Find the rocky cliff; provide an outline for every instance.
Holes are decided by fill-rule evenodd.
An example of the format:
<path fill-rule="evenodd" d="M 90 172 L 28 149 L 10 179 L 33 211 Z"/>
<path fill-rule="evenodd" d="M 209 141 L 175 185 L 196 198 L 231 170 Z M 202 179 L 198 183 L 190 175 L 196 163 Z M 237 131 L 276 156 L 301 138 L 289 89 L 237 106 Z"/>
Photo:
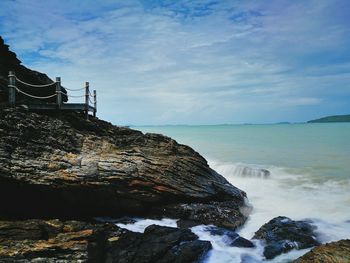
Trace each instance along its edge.
<path fill-rule="evenodd" d="M 5 103 L 0 108 L 0 258 L 6 262 L 188 262 L 198 262 L 211 247 L 210 242 L 200 241 L 190 230 L 152 226 L 146 229 L 144 234 L 130 232 L 119 228 L 113 224 L 98 223 L 93 218 L 107 216 L 115 218 L 123 216 L 168 217 L 180 219 L 188 225 L 213 224 L 234 229 L 242 225 L 246 219 L 245 193 L 232 185 L 209 167 L 205 159 L 188 146 L 179 144 L 173 139 L 157 134 L 144 134 L 139 131 L 113 125 L 107 122 L 91 117 L 88 122 L 79 113 L 69 112 L 28 112 L 25 107 L 7 108 Z M 7 72 L 13 70 L 20 79 L 33 84 L 45 84 L 53 81 L 44 74 L 30 70 L 23 66 L 16 56 L 0 38 L 0 104 L 7 101 Z M 24 90 L 39 97 L 51 94 L 54 90 L 50 87 L 43 89 Z M 21 103 L 26 101 L 18 93 L 17 98 Z"/>
<path fill-rule="evenodd" d="M 0 37 L 0 104 L 7 101 L 8 94 L 7 96 L 8 75 L 9 71 L 14 71 L 17 77 L 26 82 L 32 84 L 40 85 L 43 84 L 48 84 L 54 82 L 47 75 L 36 71 L 31 70 L 21 64 L 21 61 L 17 57 L 15 53 L 9 50 L 9 46 L 5 44 L 1 36 Z M 30 94 L 37 96 L 48 96 L 54 94 L 55 90 L 55 86 L 45 88 L 35 89 L 22 85 L 18 83 L 18 87 L 22 90 Z M 23 96 L 20 94 L 16 94 L 16 99 L 19 103 L 28 101 L 28 97 Z M 43 100 L 49 102 L 55 102 L 55 98 Z M 63 101 L 67 101 L 67 97 L 64 93 L 62 97 Z M 66 89 L 62 88 L 62 91 L 66 93 Z"/>
<path fill-rule="evenodd" d="M 109 123 L 93 118 L 88 122 L 80 115 L 72 113 L 56 116 L 41 115 L 16 109 L 0 110 L 0 216 L 9 218 L 37 217 L 83 218 L 98 216 L 111 216 L 157 214 L 163 216 L 170 215 L 198 221 L 202 223 L 211 223 L 209 219 L 194 216 L 213 209 L 213 201 L 217 209 L 223 206 L 228 211 L 221 214 L 216 224 L 239 226 L 244 222 L 245 216 L 241 209 L 244 205 L 245 193 L 233 186 L 209 167 L 205 159 L 188 146 L 182 145 L 170 138 L 156 134 L 145 134 L 128 128 L 114 126 Z M 201 211 L 196 211 L 194 204 L 201 207 Z M 176 211 L 171 207 L 176 206 Z"/>

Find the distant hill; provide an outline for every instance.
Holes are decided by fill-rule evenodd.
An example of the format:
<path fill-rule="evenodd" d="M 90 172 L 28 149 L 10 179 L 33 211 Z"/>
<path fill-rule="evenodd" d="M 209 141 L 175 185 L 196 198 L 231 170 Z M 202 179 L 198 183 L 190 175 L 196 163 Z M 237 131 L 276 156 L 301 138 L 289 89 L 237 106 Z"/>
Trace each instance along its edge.
<path fill-rule="evenodd" d="M 350 122 L 350 115 L 337 115 L 335 116 L 329 116 L 318 119 L 308 121 L 307 123 L 320 123 L 337 122 Z"/>

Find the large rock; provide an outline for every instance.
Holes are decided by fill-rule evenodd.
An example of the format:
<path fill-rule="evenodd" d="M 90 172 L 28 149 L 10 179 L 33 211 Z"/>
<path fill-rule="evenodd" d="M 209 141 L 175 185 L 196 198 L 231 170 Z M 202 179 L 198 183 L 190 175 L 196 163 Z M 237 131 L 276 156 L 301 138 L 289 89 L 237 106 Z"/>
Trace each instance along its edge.
<path fill-rule="evenodd" d="M 205 159 L 188 146 L 179 144 L 170 138 L 156 134 L 146 134 L 124 127 L 117 127 L 103 121 L 93 118 L 88 122 L 80 115 L 71 113 L 53 117 L 8 109 L 0 111 L 0 217 L 18 217 L 77 218 L 97 216 L 108 216 L 141 215 L 148 214 L 156 208 L 180 205 L 187 212 L 183 214 L 164 209 L 158 210 L 162 215 L 189 218 L 188 214 L 192 214 L 203 223 L 214 223 L 216 214 L 223 213 L 218 224 L 241 226 L 246 218 L 241 209 L 244 205 L 245 193 L 232 185 L 209 167 Z"/>
<path fill-rule="evenodd" d="M 280 216 L 271 220 L 260 228 L 255 234 L 253 238 L 258 239 L 264 241 L 266 245 L 264 249 L 264 255 L 267 259 L 271 259 L 283 253 L 286 253 L 293 249 L 302 249 L 311 247 L 321 244 L 316 240 L 314 231 L 315 227 L 306 221 L 294 221 L 287 217 Z"/>
<path fill-rule="evenodd" d="M 110 246 L 107 262 L 130 263 L 149 263 L 184 262 L 200 262 L 212 247 L 210 241 L 200 241 L 197 236 L 187 229 L 181 229 L 151 225 L 145 229 L 145 234 L 129 232 L 119 238 L 115 243 Z"/>
<path fill-rule="evenodd" d="M 343 263 L 350 262 L 350 240 L 348 239 L 346 240 L 342 240 L 318 246 L 314 248 L 309 252 L 304 255 L 298 259 L 293 262 L 295 263 L 307 263 L 311 262 L 316 263 Z"/>
<path fill-rule="evenodd" d="M 49 84 L 53 82 L 47 75 L 36 71 L 31 70 L 22 65 L 20 60 L 17 57 L 15 53 L 9 50 L 9 46 L 5 44 L 3 40 L 0 35 L 0 107 L 2 103 L 3 103 L 8 101 L 8 91 L 7 87 L 8 83 L 8 77 L 9 71 L 14 71 L 17 77 L 27 83 L 36 85 Z M 46 88 L 33 88 L 17 83 L 17 85 L 20 89 L 29 94 L 42 97 L 51 95 L 55 93 L 56 89 L 54 85 Z M 25 103 L 29 101 L 34 102 L 37 100 L 28 97 L 18 93 L 16 95 L 16 101 L 19 103 Z M 46 102 L 56 102 L 56 97 L 48 99 L 40 100 Z M 63 101 L 68 101 L 67 97 L 64 93 L 62 97 Z M 65 93 L 67 92 L 65 88 L 60 89 Z"/>
<path fill-rule="evenodd" d="M 103 262 L 113 263 L 132 262 L 156 263 L 165 262 L 199 262 L 207 253 L 211 248 L 210 242 L 197 240 L 199 238 L 189 230 L 180 230 L 175 228 L 163 227 L 153 225 L 146 228 L 145 233 L 134 233 L 111 224 L 96 224 L 77 221 L 41 220 L 28 220 L 24 221 L 0 221 L 0 262 L 16 262 L 20 263 L 35 262 L 59 262 L 63 263 L 74 262 L 92 262 L 96 263 Z"/>

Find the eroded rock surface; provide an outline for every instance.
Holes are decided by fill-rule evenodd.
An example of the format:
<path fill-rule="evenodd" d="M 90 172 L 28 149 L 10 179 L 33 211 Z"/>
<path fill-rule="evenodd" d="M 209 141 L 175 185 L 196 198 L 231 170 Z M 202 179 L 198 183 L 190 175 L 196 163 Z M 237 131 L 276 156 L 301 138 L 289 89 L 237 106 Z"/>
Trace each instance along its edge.
<path fill-rule="evenodd" d="M 295 263 L 307 263 L 311 262 L 316 263 L 343 263 L 350 262 L 350 239 L 345 239 L 347 240 L 342 240 L 318 246 L 314 248 L 309 252 L 304 255 L 298 259 L 293 262 Z"/>
<path fill-rule="evenodd" d="M 96 216 L 118 216 L 147 214 L 158 208 L 167 206 L 170 208 L 158 210 L 164 216 L 195 219 L 208 224 L 217 222 L 221 225 L 242 225 L 247 217 L 240 210 L 244 205 L 245 193 L 232 185 L 209 167 L 205 159 L 188 146 L 179 144 L 173 139 L 157 134 L 146 134 L 124 127 L 117 127 L 103 121 L 93 118 L 88 122 L 78 114 L 68 114 L 60 116 L 49 116 L 16 110 L 0 110 L 0 216 L 5 217 L 17 217 L 78 218 Z M 172 207 L 178 208 L 178 204 L 184 213 L 173 213 Z"/>
<path fill-rule="evenodd" d="M 283 253 L 286 253 L 293 249 L 302 249 L 312 247 L 321 244 L 316 240 L 314 231 L 316 228 L 310 222 L 304 221 L 294 221 L 287 217 L 280 216 L 271 220 L 260 228 L 255 234 L 253 238 L 258 239 L 264 241 L 266 245 L 264 249 L 264 255 L 267 259 L 271 259 Z"/>

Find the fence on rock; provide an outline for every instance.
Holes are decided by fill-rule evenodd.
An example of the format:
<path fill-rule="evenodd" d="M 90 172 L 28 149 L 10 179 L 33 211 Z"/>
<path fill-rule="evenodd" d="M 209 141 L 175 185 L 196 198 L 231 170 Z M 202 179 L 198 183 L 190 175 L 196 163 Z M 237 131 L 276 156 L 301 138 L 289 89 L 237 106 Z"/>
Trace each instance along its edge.
<path fill-rule="evenodd" d="M 16 106 L 16 93 L 22 94 L 26 97 L 33 99 L 34 102 L 26 103 L 29 109 L 38 110 L 63 110 L 80 111 L 84 111 L 87 119 L 88 119 L 88 113 L 93 111 L 93 116 L 96 117 L 97 107 L 97 94 L 95 89 L 92 95 L 90 91 L 89 82 L 85 82 L 85 87 L 76 89 L 65 88 L 66 92 L 63 91 L 61 85 L 61 78 L 56 76 L 56 81 L 48 84 L 38 85 L 27 83 L 23 81 L 16 77 L 15 72 L 11 71 L 9 72 L 8 97 L 8 102 L 11 107 Z M 55 92 L 47 96 L 37 96 L 29 93 L 22 90 L 18 87 L 17 83 L 32 88 L 38 89 L 42 88 L 55 87 Z M 66 98 L 85 98 L 85 103 L 67 103 L 63 102 L 63 95 L 68 97 Z M 68 91 L 75 92 L 82 91 L 85 90 L 85 94 L 81 95 L 72 95 L 68 94 Z M 56 101 L 55 103 L 44 101 L 56 97 Z M 42 101 L 39 103 L 34 101 L 40 100 Z"/>

